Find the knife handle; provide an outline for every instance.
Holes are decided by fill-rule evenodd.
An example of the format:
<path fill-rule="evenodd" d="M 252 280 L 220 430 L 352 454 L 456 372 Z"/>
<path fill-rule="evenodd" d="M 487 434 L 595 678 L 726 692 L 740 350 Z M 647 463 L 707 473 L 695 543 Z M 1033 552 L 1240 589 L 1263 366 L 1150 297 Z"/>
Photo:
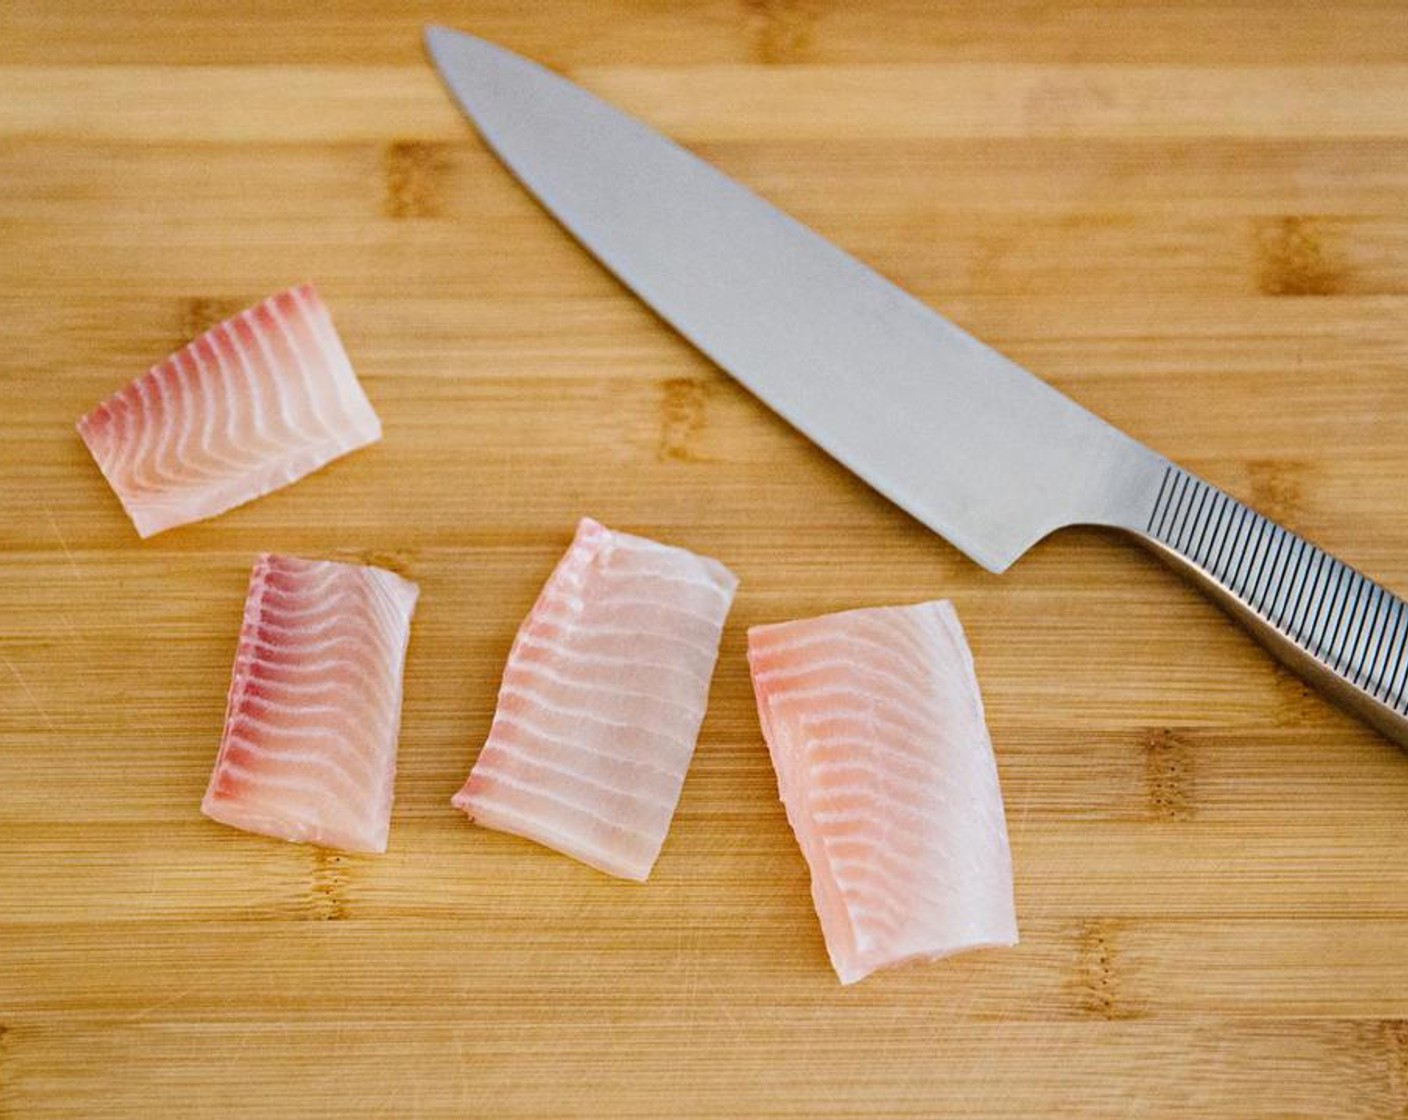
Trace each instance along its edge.
<path fill-rule="evenodd" d="M 1192 474 L 1169 463 L 1144 526 L 1128 526 L 1160 558 L 1200 588 L 1249 630 L 1274 656 L 1345 709 L 1357 715 L 1402 747 L 1408 748 L 1408 604 L 1361 573 Z"/>

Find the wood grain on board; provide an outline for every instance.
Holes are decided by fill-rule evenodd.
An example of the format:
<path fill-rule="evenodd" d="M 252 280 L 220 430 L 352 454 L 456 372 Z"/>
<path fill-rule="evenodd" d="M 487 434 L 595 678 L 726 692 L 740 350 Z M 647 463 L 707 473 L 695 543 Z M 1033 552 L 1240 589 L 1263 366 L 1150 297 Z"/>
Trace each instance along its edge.
<path fill-rule="evenodd" d="M 1408 760 L 1314 694 L 1144 554 L 1093 530 L 1057 533 L 1002 577 L 989 576 L 836 466 L 631 300 L 514 185 L 446 98 L 417 41 L 425 19 L 473 30 L 549 63 L 673 135 L 1121 427 L 1403 592 L 1408 585 L 1408 8 L 1398 3 L 771 3 L 195 3 L 12 3 L 0 7 L 0 1117 L 339 1116 L 1392 1117 L 1408 1109 Z M 830 970 L 754 714 L 742 651 L 747 625 L 858 605 L 952 597 L 972 640 L 999 760 L 1014 851 L 1022 945 L 838 986 Z M 516 626 L 583 514 L 722 558 L 742 578 L 700 744 L 672 832 L 649 885 L 622 884 L 518 839 L 473 828 L 448 805 L 489 725 L 499 673 Z M 214 826 L 196 809 L 215 751 L 248 566 L 261 549 L 379 563 L 418 581 L 390 853 L 366 858 L 279 843 Z M 239 511 L 141 543 L 71 428 L 80 412 L 222 316 L 303 278 L 318 283 L 386 429 L 384 442 Z"/>

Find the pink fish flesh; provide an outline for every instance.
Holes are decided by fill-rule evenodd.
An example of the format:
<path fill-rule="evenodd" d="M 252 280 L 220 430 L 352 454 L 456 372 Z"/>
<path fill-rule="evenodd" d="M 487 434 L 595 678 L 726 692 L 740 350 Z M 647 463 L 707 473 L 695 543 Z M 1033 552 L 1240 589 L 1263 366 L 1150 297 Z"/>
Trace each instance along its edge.
<path fill-rule="evenodd" d="M 229 693 L 223 738 L 201 810 L 212 819 L 252 832 L 357 852 L 386 851 L 393 794 L 404 663 L 417 585 L 379 568 L 264 554 L 257 560 L 251 577 Z"/>
<path fill-rule="evenodd" d="M 328 312 L 312 285 L 302 285 L 271 297 L 217 325 L 120 390 L 78 420 L 78 431 L 143 539 L 173 527 L 208 518 L 291 483 L 341 455 L 380 439 L 381 424 L 356 378 Z"/>
<path fill-rule="evenodd" d="M 864 609 L 749 629 L 748 654 L 759 713 L 789 820 L 810 870 L 812 895 L 829 955 L 842 984 L 854 983 L 877 969 L 914 959 L 933 959 L 980 947 L 1013 945 L 1017 940 L 1011 860 L 997 769 L 970 652 L 955 612 L 948 601 L 904 607 Z"/>
<path fill-rule="evenodd" d="M 647 879 L 668 831 L 702 722 L 724 622 L 738 582 L 718 561 L 607 528 L 586 518 L 519 631 L 509 655 L 489 736 L 454 804 L 482 825 L 524 836 L 576 858 L 608 874 L 638 881 Z"/>

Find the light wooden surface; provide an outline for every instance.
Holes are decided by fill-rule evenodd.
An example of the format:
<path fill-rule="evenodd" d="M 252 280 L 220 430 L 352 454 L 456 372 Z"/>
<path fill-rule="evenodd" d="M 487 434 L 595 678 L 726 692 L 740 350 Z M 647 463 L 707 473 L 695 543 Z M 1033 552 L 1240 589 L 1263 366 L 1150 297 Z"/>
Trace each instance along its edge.
<path fill-rule="evenodd" d="M 11 0 L 0 6 L 0 1118 L 362 1116 L 1365 1117 L 1408 1115 L 1408 760 L 1278 669 L 1205 603 L 1123 542 L 1078 529 L 1049 539 L 1002 578 L 988 576 L 831 463 L 656 322 L 547 220 L 492 159 L 443 95 L 417 43 L 422 18 L 463 26 L 546 61 L 661 126 L 1106 417 L 1403 592 L 1408 583 L 1408 9 L 1401 3 L 699 3 L 75 3 Z M 974 645 L 1007 798 L 1023 944 L 839 987 L 831 974 L 751 704 L 742 649 L 747 625 L 856 605 L 952 597 Z M 499 670 L 515 628 L 582 513 L 722 558 L 742 577 L 698 753 L 661 863 L 645 888 L 614 881 L 520 840 L 472 828 L 448 805 L 489 725 Z M 365 859 L 267 841 L 207 823 L 196 810 L 216 745 L 247 569 L 259 549 L 381 562 L 418 580 L 391 852 Z M 71 429 L 76 415 L 222 314 L 305 277 L 319 283 L 386 428 L 385 442 L 236 513 L 140 543 Z"/>

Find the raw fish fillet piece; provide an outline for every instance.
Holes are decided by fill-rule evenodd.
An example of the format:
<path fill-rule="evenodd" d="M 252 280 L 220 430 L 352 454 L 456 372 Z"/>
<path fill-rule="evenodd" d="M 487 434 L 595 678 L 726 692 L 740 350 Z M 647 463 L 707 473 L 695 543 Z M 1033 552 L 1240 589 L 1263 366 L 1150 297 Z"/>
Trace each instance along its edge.
<path fill-rule="evenodd" d="M 80 417 L 76 428 L 142 537 L 218 514 L 291 483 L 341 455 L 380 439 L 381 424 L 358 382 L 324 304 L 310 284 L 271 297 L 217 325 Z"/>
<path fill-rule="evenodd" d="M 956 614 L 948 601 L 859 610 L 749 629 L 748 654 L 759 713 L 788 818 L 810 869 L 812 894 L 829 955 L 842 984 L 853 984 L 873 971 L 913 959 L 933 959 L 980 947 L 1015 945 L 1017 939 L 1011 860 L 998 775 L 970 652 Z"/>
<path fill-rule="evenodd" d="M 532 839 L 615 876 L 644 882 L 658 856 L 672 818 L 702 722 L 724 622 L 738 582 L 718 561 L 610 529 L 586 518 L 519 631 L 509 655 L 490 732 L 466 782 L 451 801 L 480 824 Z"/>
<path fill-rule="evenodd" d="M 357 852 L 385 852 L 388 839 L 402 695 L 402 673 L 418 585 L 379 568 L 266 554 L 259 556 L 252 573 L 228 699 L 224 731 L 215 765 L 201 808 L 212 819 L 248 831 Z"/>

